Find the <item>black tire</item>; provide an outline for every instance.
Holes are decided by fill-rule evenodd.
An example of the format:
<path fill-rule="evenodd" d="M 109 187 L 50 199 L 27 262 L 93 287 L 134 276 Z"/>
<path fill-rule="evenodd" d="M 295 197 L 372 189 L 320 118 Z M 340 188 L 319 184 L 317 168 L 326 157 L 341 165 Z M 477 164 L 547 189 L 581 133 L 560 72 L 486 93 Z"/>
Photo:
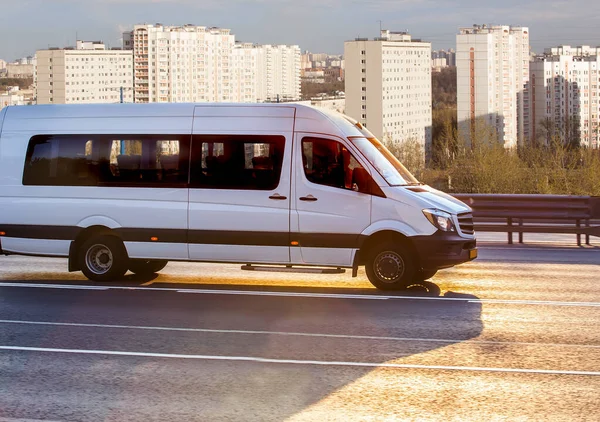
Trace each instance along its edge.
<path fill-rule="evenodd" d="M 158 272 L 166 266 L 168 262 L 167 260 L 156 260 L 134 259 L 129 260 L 129 270 L 133 273 L 140 275 L 150 275 Z"/>
<path fill-rule="evenodd" d="M 437 271 L 438 270 L 419 270 L 417 274 L 416 280 L 421 281 L 429 280 L 430 279 L 436 275 Z"/>
<path fill-rule="evenodd" d="M 416 270 L 415 259 L 409 248 L 401 243 L 394 242 L 385 244 L 374 248 L 370 253 L 365 267 L 367 276 L 370 282 L 379 289 L 384 290 L 400 290 L 405 289 L 413 283 Z"/>
<path fill-rule="evenodd" d="M 88 239 L 84 242 L 79 250 L 78 257 L 79 268 L 88 279 L 101 282 L 108 281 L 113 281 L 121 278 L 127 270 L 129 261 L 126 250 L 121 240 L 115 236 L 103 235 Z"/>

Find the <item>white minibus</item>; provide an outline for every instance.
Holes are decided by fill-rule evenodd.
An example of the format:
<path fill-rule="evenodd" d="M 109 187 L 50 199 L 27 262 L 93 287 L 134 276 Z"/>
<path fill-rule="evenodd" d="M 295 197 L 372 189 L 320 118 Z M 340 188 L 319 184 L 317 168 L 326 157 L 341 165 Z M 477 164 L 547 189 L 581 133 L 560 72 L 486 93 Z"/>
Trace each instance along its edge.
<path fill-rule="evenodd" d="M 168 261 L 186 261 L 243 264 L 243 269 L 262 270 L 333 272 L 351 269 L 353 277 L 363 265 L 370 281 L 379 289 L 394 290 L 432 277 L 437 271 L 474 259 L 477 255 L 471 209 L 463 203 L 420 182 L 361 124 L 346 116 L 299 104 L 217 104 L 114 104 L 11 106 L 0 111 L 0 253 L 67 258 L 69 271 L 81 271 L 92 281 L 119 280 L 128 270 L 138 274 L 152 274 L 164 268 Z"/>

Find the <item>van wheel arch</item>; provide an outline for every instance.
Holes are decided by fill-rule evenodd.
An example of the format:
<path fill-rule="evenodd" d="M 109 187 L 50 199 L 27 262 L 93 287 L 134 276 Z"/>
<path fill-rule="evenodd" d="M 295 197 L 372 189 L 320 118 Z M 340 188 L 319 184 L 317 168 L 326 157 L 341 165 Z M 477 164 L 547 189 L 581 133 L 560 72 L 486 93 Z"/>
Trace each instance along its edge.
<path fill-rule="evenodd" d="M 82 230 L 77 236 L 74 241 L 71 242 L 69 250 L 68 269 L 69 272 L 80 271 L 81 269 L 78 262 L 78 256 L 81 246 L 89 239 L 93 237 L 106 235 L 115 237 L 121 240 L 121 238 L 111 229 L 105 226 L 91 226 Z"/>
<path fill-rule="evenodd" d="M 353 270 L 354 274 L 359 263 L 365 266 L 365 271 L 368 279 L 378 290 L 401 290 L 406 288 L 413 282 L 415 275 L 421 270 L 421 260 L 411 239 L 398 232 L 387 230 L 370 235 L 364 242 L 356 256 Z"/>
<path fill-rule="evenodd" d="M 417 269 L 421 267 L 419 255 L 410 238 L 398 232 L 387 230 L 385 231 L 377 232 L 369 236 L 362 244 L 360 249 L 356 254 L 353 267 L 355 268 L 366 264 L 370 255 L 374 249 L 380 245 L 394 243 L 402 246 L 408 248 L 412 256 L 417 260 L 416 265 Z"/>

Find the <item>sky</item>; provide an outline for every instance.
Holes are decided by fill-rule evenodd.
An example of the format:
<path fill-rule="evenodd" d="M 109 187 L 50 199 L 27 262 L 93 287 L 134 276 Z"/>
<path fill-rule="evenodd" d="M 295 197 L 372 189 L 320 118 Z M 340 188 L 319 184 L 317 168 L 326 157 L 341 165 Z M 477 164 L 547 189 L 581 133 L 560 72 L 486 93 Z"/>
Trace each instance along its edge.
<path fill-rule="evenodd" d="M 542 52 L 544 48 L 560 45 L 600 45 L 600 0 L 574 0 L 566 1 L 544 0 L 299 0 L 0 0 L 0 58 L 9 61 L 35 54 L 35 50 L 75 45 L 75 39 L 90 40 L 101 40 L 112 47 L 121 47 L 122 32 L 133 28 L 133 24 L 160 23 L 167 25 L 193 24 L 201 26 L 229 28 L 239 41 L 267 44 L 297 44 L 302 49 L 316 53 L 343 54 L 344 42 L 359 37 L 378 37 L 380 27 L 394 31 L 408 30 L 413 37 L 432 42 L 432 49 L 455 48 L 457 28 L 481 24 L 529 26 L 533 51 Z"/>

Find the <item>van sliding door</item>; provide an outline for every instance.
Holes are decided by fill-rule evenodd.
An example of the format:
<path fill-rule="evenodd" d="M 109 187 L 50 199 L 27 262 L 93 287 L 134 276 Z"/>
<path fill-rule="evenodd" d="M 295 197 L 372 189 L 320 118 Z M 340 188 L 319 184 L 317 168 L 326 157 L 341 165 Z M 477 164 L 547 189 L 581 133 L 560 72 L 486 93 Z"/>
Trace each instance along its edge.
<path fill-rule="evenodd" d="M 289 233 L 291 172 L 290 165 L 294 110 L 290 107 L 222 106 L 196 106 L 193 129 L 190 176 L 188 245 L 190 259 L 202 261 L 256 263 L 290 263 Z"/>

